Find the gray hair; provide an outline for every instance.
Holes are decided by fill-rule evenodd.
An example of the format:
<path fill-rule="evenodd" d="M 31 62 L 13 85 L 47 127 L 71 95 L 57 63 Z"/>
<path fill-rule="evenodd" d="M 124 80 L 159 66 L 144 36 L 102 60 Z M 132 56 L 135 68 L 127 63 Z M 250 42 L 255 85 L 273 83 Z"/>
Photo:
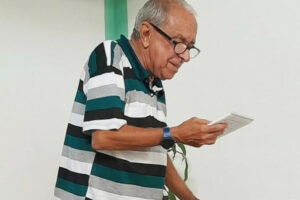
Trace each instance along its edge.
<path fill-rule="evenodd" d="M 139 11 L 136 17 L 135 24 L 131 37 L 132 39 L 136 40 L 140 38 L 140 34 L 139 32 L 140 26 L 143 21 L 147 21 L 152 23 L 157 26 L 161 26 L 167 23 L 168 17 L 168 11 L 170 7 L 171 4 L 176 4 L 184 8 L 189 12 L 195 16 L 196 14 L 195 10 L 184 0 L 148 0 L 144 5 Z"/>

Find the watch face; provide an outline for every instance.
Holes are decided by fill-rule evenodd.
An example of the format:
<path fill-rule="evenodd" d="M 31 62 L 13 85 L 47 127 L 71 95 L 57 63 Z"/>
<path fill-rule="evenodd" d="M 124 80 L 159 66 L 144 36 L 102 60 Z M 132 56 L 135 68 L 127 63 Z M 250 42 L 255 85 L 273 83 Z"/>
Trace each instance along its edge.
<path fill-rule="evenodd" d="M 172 147 L 173 147 L 174 143 L 175 143 L 174 140 L 170 139 L 165 139 L 161 142 L 163 143 L 161 144 L 163 148 L 168 149 Z"/>

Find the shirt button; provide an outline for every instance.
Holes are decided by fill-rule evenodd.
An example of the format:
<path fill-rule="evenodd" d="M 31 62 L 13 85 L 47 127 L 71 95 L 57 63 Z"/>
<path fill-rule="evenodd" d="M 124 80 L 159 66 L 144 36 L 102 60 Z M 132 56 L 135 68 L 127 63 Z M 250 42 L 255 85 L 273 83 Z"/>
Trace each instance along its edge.
<path fill-rule="evenodd" d="M 150 96 L 153 97 L 154 95 L 154 93 L 150 93 Z"/>

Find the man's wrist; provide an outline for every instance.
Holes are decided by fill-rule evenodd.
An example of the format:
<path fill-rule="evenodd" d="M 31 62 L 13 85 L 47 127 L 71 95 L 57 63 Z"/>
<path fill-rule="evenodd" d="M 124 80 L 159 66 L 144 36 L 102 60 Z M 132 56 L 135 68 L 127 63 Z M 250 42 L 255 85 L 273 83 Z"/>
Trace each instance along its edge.
<path fill-rule="evenodd" d="M 171 127 L 170 130 L 172 136 L 175 142 L 178 143 L 179 142 L 180 144 L 180 141 L 178 135 L 178 127 Z"/>
<path fill-rule="evenodd" d="M 161 140 L 161 143 L 160 143 L 162 147 L 168 150 L 169 149 L 174 146 L 175 142 L 172 136 L 171 131 L 169 127 L 164 127 L 163 130 L 163 136 Z"/>

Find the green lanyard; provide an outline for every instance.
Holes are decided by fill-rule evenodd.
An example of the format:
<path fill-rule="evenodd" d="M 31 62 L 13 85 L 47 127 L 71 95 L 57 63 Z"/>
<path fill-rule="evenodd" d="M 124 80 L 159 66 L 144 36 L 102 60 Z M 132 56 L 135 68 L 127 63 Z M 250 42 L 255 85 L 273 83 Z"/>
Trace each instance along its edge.
<path fill-rule="evenodd" d="M 115 40 L 119 38 L 121 33 L 127 37 L 128 37 L 128 30 L 127 9 L 127 0 L 105 0 L 105 39 L 108 40 Z"/>

